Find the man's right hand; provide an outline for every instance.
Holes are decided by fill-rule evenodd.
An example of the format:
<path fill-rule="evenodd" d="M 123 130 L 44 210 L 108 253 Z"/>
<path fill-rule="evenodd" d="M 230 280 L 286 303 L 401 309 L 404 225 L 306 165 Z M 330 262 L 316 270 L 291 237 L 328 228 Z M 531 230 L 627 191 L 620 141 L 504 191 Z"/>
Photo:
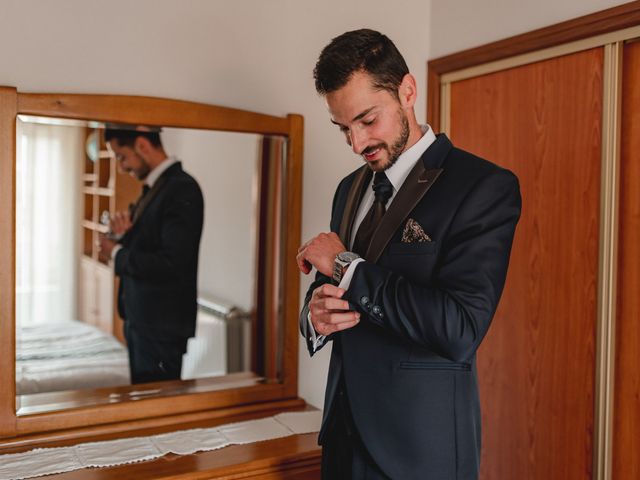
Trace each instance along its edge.
<path fill-rule="evenodd" d="M 116 235 L 121 236 L 125 234 L 132 226 L 130 215 L 129 211 L 120 211 L 112 214 L 109 227 L 111 232 Z"/>
<path fill-rule="evenodd" d="M 349 305 L 346 300 L 342 300 L 345 290 L 331 284 L 326 283 L 315 289 L 310 300 L 309 305 L 310 316 L 311 322 L 316 332 L 321 335 L 327 336 L 335 332 L 353 327 L 359 323 L 360 314 L 349 309 Z"/>

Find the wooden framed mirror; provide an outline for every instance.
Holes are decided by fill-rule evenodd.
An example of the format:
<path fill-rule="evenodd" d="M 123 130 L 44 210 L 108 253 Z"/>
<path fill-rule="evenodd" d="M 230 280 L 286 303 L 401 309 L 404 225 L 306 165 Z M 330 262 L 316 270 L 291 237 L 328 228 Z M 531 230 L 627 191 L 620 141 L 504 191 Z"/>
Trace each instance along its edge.
<path fill-rule="evenodd" d="M 177 100 L 134 96 L 104 95 L 20 93 L 14 87 L 0 87 L 0 197 L 5 213 L 0 224 L 0 289 L 4 292 L 0 299 L 0 380 L 3 386 L 0 395 L 0 444 L 27 444 L 55 438 L 79 438 L 88 433 L 116 433 L 146 427 L 163 426 L 203 419 L 256 412 L 270 412 L 305 406 L 297 396 L 297 385 L 299 276 L 295 263 L 295 254 L 300 243 L 303 118 L 295 114 L 278 117 L 229 108 Z M 252 175 L 243 197 L 248 205 L 249 219 L 242 222 L 247 233 L 230 233 L 230 240 L 243 245 L 240 256 L 249 258 L 253 276 L 246 279 L 249 303 L 242 307 L 213 303 L 203 295 L 202 308 L 235 318 L 239 310 L 248 321 L 249 352 L 225 358 L 227 369 L 214 376 L 193 375 L 186 379 L 137 385 L 103 386 L 31 393 L 16 388 L 16 296 L 18 239 L 22 236 L 18 212 L 22 177 L 16 162 L 22 147 L 16 135 L 25 130 L 24 123 L 74 125 L 85 133 L 83 145 L 97 142 L 94 132 L 108 123 L 161 128 L 173 132 L 175 138 L 194 140 L 199 134 L 206 134 L 205 146 L 216 140 L 220 132 L 249 136 L 243 144 L 251 147 L 246 170 Z M 113 159 L 98 154 L 95 166 L 88 161 L 80 167 L 80 198 L 78 230 L 78 255 L 88 262 L 96 257 L 91 246 L 101 228 L 98 217 L 131 200 L 132 192 L 126 190 L 127 181 L 116 175 Z M 200 271 L 213 272 L 211 279 L 230 274 L 228 267 L 211 265 L 219 260 L 204 256 L 201 243 Z M 114 312 L 112 322 L 97 326 L 121 340 L 119 320 Z M 221 165 L 244 161 L 226 153 L 218 159 L 213 151 L 211 161 Z M 225 223 L 208 222 L 220 232 L 226 231 Z M 232 201 L 218 209 L 228 213 Z M 233 180 L 227 180 L 226 188 L 234 188 Z M 252 238 L 252 243 L 242 242 L 247 235 Z M 203 181 L 212 175 L 203 174 Z"/>

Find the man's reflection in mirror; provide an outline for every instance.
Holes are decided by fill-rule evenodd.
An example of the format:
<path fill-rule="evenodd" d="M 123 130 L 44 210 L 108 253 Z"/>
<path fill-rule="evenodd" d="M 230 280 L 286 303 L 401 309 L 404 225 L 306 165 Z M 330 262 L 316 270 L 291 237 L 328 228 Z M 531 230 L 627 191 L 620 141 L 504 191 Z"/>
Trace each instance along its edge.
<path fill-rule="evenodd" d="M 197 273 L 199 246 L 203 223 L 203 196 L 197 181 L 182 169 L 181 162 L 166 153 L 162 144 L 159 130 L 143 127 L 114 128 L 109 126 L 105 130 L 105 141 L 117 161 L 120 170 L 134 176 L 142 185 L 142 193 L 128 211 L 114 212 L 110 220 L 110 233 L 100 237 L 100 256 L 102 260 L 111 260 L 116 274 L 120 279 L 118 295 L 118 312 L 124 320 L 124 332 L 128 348 L 132 384 L 181 378 L 182 357 L 186 350 L 187 340 L 195 334 L 197 306 Z"/>

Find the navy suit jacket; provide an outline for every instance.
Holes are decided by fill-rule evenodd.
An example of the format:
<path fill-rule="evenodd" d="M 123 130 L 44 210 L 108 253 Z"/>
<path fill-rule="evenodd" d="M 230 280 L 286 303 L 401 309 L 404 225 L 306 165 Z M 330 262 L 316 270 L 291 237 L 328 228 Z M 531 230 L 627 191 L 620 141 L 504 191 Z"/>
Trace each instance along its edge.
<path fill-rule="evenodd" d="M 328 419 L 331 415 L 339 378 L 343 375 L 355 425 L 367 449 L 380 468 L 393 479 L 465 480 L 477 478 L 480 460 L 481 420 L 476 368 L 476 352 L 489 327 L 503 289 L 515 228 L 520 215 L 521 201 L 517 178 L 509 171 L 454 147 L 445 135 L 440 134 L 418 161 L 390 205 L 373 237 L 364 261 L 358 265 L 344 298 L 362 315 L 358 326 L 327 337 L 333 342 L 325 400 L 323 426 L 318 440 L 322 443 Z M 372 174 L 366 164 L 341 181 L 334 198 L 330 228 L 348 245 L 355 213 Z M 409 243 L 401 242 L 403 228 L 409 218 L 420 225 L 432 241 Z M 308 291 L 300 320 L 301 333 L 309 339 L 307 317 L 309 300 L 314 289 L 331 279 L 319 273 Z M 313 346 L 308 342 L 309 351 L 313 355 Z"/>
<path fill-rule="evenodd" d="M 151 197 L 131 228 L 121 240 L 122 248 L 117 254 L 115 260 L 115 272 L 120 278 L 118 297 L 119 314 L 143 335 L 160 340 L 169 340 L 192 337 L 195 333 L 197 306 L 197 275 L 199 246 L 203 223 L 203 196 L 195 179 L 184 171 L 178 161 L 169 167 L 158 179 L 149 193 Z"/>

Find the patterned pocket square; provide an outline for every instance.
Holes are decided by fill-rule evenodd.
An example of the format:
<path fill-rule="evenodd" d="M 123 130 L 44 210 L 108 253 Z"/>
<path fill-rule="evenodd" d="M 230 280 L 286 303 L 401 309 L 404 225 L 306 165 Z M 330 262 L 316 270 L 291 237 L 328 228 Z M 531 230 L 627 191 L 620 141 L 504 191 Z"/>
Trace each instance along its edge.
<path fill-rule="evenodd" d="M 429 242 L 432 240 L 424 231 L 418 222 L 413 219 L 409 218 L 406 223 L 404 228 L 402 237 L 401 241 L 404 243 Z"/>

